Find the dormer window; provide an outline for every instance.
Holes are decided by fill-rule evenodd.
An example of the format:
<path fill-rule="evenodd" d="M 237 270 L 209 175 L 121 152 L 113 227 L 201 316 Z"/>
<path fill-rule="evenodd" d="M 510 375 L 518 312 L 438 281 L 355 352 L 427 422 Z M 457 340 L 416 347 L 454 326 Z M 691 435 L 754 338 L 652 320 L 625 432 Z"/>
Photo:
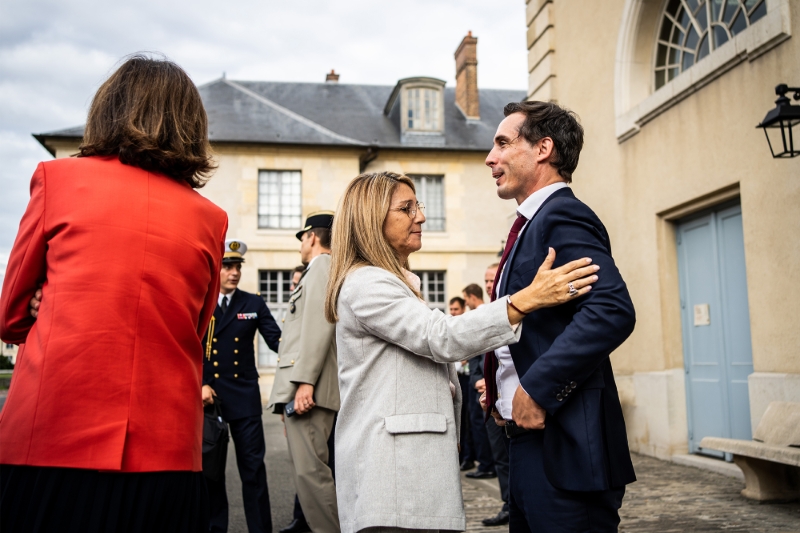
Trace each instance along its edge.
<path fill-rule="evenodd" d="M 417 87 L 407 89 L 407 130 L 438 131 L 441 129 L 440 124 L 440 110 L 441 90 Z"/>
<path fill-rule="evenodd" d="M 446 141 L 445 136 L 444 101 L 445 81 L 428 77 L 413 77 L 399 80 L 392 92 L 384 108 L 384 114 L 389 117 L 400 131 L 402 144 L 412 146 L 444 146 Z"/>

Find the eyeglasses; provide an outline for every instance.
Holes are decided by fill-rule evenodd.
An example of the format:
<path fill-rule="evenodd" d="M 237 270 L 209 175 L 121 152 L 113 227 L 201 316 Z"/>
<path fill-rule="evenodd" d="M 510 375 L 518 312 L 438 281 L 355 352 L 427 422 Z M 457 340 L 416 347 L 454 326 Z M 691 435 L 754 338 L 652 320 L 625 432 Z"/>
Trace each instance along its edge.
<path fill-rule="evenodd" d="M 418 210 L 424 213 L 425 207 L 424 203 L 417 202 L 415 207 L 407 206 L 397 209 L 405 213 L 413 220 L 416 216 Z"/>

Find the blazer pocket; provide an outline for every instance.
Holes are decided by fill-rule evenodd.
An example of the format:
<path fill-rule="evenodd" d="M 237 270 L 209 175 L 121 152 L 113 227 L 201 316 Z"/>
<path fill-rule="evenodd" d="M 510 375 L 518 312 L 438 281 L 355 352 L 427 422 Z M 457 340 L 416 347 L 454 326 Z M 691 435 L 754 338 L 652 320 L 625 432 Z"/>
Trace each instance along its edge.
<path fill-rule="evenodd" d="M 427 432 L 436 433 L 445 433 L 447 428 L 447 420 L 445 414 L 435 413 L 418 413 L 416 414 L 407 414 L 390 416 L 384 418 L 386 430 L 391 434 L 418 433 L 423 433 Z"/>

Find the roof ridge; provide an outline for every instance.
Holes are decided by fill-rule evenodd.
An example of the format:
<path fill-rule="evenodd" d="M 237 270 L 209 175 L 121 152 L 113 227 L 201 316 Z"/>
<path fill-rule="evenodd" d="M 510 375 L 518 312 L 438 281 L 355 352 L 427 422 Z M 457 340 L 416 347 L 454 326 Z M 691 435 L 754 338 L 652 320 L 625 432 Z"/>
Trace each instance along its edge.
<path fill-rule="evenodd" d="M 319 124 L 280 105 L 257 93 L 240 85 L 236 82 L 226 79 L 222 79 L 221 81 L 260 102 L 268 106 L 290 118 L 325 135 L 347 143 L 367 146 L 368 143 L 342 135 L 330 130 Z"/>

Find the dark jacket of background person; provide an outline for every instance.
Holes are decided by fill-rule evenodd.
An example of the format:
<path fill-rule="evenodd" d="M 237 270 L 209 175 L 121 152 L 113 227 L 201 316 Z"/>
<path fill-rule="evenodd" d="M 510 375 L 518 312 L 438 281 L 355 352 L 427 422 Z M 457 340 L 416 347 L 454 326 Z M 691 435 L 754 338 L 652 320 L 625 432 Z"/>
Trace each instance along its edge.
<path fill-rule="evenodd" d="M 209 385 L 222 399 L 223 418 L 228 421 L 254 416 L 261 416 L 262 412 L 261 396 L 258 381 L 259 375 L 256 365 L 254 342 L 256 331 L 260 333 L 271 350 L 278 352 L 281 331 L 261 296 L 235 289 L 227 311 L 223 314 L 218 305 L 214 310 L 215 323 L 210 352 L 204 360 L 203 385 Z M 203 346 L 207 347 L 207 337 L 203 338 Z"/>
<path fill-rule="evenodd" d="M 219 274 L 227 222 L 226 214 L 192 189 L 188 183 L 122 163 L 116 156 L 59 159 L 39 164 L 31 182 L 31 198 L 10 256 L 0 300 L 0 337 L 6 342 L 21 344 L 11 388 L 0 419 L 0 463 L 129 472 L 164 471 L 200 471 L 203 415 L 200 397 L 203 347 L 200 343 L 214 309 L 219 292 Z M 37 320 L 30 317 L 28 303 L 40 283 L 44 283 L 42 301 Z"/>
<path fill-rule="evenodd" d="M 564 188 L 551 195 L 524 229 L 508 259 L 498 292 L 498 297 L 514 293 L 530 283 L 551 247 L 558 251 L 555 267 L 583 257 L 590 257 L 600 268 L 599 279 L 587 294 L 565 304 L 532 312 L 524 320 L 520 342 L 509 347 L 522 388 L 547 412 L 544 433 L 545 472 L 550 483 L 561 489 L 579 491 L 599 491 L 622 486 L 635 480 L 627 440 L 625 424 L 609 356 L 633 332 L 635 313 L 627 288 L 612 258 L 609 237 L 602 223 L 590 208 L 577 199 L 569 188 Z"/>

